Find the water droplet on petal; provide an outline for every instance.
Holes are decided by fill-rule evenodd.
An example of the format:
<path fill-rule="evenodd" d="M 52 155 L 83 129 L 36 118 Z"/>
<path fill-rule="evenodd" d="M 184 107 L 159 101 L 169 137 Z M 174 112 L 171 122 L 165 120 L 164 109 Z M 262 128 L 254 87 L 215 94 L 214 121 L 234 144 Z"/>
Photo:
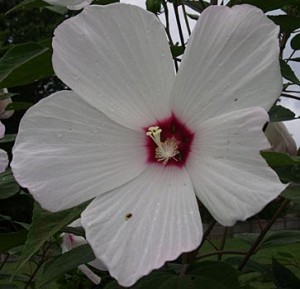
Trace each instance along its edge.
<path fill-rule="evenodd" d="M 58 133 L 55 135 L 59 138 L 60 138 L 64 135 L 62 133 Z"/>

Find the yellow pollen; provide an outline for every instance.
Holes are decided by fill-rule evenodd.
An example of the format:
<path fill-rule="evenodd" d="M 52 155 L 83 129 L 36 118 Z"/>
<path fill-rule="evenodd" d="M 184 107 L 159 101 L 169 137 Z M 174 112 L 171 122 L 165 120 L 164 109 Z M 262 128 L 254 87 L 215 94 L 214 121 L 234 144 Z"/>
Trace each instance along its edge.
<path fill-rule="evenodd" d="M 162 130 L 157 126 L 153 126 L 155 127 L 149 127 L 147 133 L 146 131 L 146 135 L 150 137 L 154 141 L 157 146 L 156 150 L 155 151 L 155 158 L 159 161 L 163 162 L 163 165 L 166 165 L 170 159 L 172 159 L 176 161 L 178 160 L 174 157 L 178 154 L 179 154 L 178 147 L 178 141 L 173 137 L 163 142 L 161 140 L 161 134 Z"/>

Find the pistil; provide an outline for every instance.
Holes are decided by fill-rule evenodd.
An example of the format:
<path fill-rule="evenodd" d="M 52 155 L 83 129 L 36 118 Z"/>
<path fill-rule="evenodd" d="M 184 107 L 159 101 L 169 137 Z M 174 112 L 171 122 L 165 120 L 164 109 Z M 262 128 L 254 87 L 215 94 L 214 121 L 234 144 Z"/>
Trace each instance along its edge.
<path fill-rule="evenodd" d="M 163 165 L 167 165 L 168 161 L 171 159 L 177 161 L 176 156 L 180 153 L 178 150 L 178 146 L 179 142 L 177 141 L 175 137 L 169 138 L 167 139 L 163 142 L 161 141 L 161 137 L 162 129 L 157 126 L 153 126 L 155 127 L 149 127 L 147 133 L 146 131 L 146 135 L 150 137 L 155 143 L 158 146 L 155 150 L 155 158 L 159 161 L 163 163 Z"/>

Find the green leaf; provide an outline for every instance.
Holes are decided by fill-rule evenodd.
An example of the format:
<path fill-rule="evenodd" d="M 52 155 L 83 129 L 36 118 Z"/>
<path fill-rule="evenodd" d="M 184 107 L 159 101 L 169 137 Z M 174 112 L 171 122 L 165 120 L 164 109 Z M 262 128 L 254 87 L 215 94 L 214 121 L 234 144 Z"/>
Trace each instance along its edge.
<path fill-rule="evenodd" d="M 94 0 L 93 2 L 93 6 L 94 4 L 101 5 L 106 5 L 114 3 L 118 3 L 121 1 L 119 0 Z"/>
<path fill-rule="evenodd" d="M 37 288 L 40 288 L 48 283 L 52 281 L 61 275 L 73 269 L 82 264 L 84 264 L 94 260 L 95 256 L 89 244 L 85 244 L 77 247 L 67 252 L 45 264 L 44 270 L 42 274 L 37 281 Z"/>
<path fill-rule="evenodd" d="M 69 224 L 80 216 L 81 212 L 85 209 L 88 204 L 88 202 L 85 203 L 73 208 L 56 213 L 52 213 L 42 209 L 38 203 L 35 203 L 32 220 L 32 223 L 29 231 L 27 240 L 24 247 L 20 258 L 16 267 L 16 272 L 39 250 L 47 240 L 64 227 Z"/>
<path fill-rule="evenodd" d="M 26 230 L 21 230 L 21 231 L 9 233 L 4 233 L 0 234 L 0 253 L 5 253 L 9 251 L 11 249 L 24 244 L 26 240 L 28 231 Z"/>
<path fill-rule="evenodd" d="M 7 170 L 7 171 L 0 174 L 0 200 L 2 199 L 6 199 L 14 195 L 19 192 L 20 188 L 13 175 L 11 171 L 12 170 Z"/>
<path fill-rule="evenodd" d="M 19 94 L 16 93 L 0 93 L 0 100 L 1 100 L 13 97 L 14 96 Z"/>
<path fill-rule="evenodd" d="M 63 15 L 67 13 L 68 11 L 69 10 L 65 7 L 61 6 L 54 6 L 50 5 L 52 6 L 46 6 L 45 8 L 49 10 L 58 14 Z"/>
<path fill-rule="evenodd" d="M 160 12 L 161 8 L 162 0 L 146 0 L 146 9 L 151 12 L 155 14 L 158 14 Z"/>
<path fill-rule="evenodd" d="M 299 156 L 295 156 L 293 157 L 283 153 L 273 152 L 261 152 L 261 154 L 265 159 L 269 165 L 269 166 L 273 167 L 277 167 L 291 165 L 299 165 L 300 163 L 300 158 Z"/>
<path fill-rule="evenodd" d="M 4 143 L 11 142 L 15 141 L 16 135 L 17 134 L 7 134 L 2 138 L 0 139 L 0 143 Z"/>
<path fill-rule="evenodd" d="M 291 41 L 291 45 L 292 49 L 296 50 L 300 50 L 300 34 L 298 34 L 294 36 Z"/>
<path fill-rule="evenodd" d="M 268 232 L 260 244 L 260 248 L 268 248 L 270 247 L 286 245 L 286 244 L 299 243 L 300 241 L 300 233 L 299 231 L 291 230 L 286 230 L 282 231 L 278 231 Z M 253 245 L 259 235 L 259 233 L 244 233 L 240 234 L 235 234 L 234 237 L 247 243 L 251 245 Z"/>
<path fill-rule="evenodd" d="M 22 110 L 26 110 L 32 106 L 33 104 L 34 103 L 24 102 L 13 102 L 7 105 L 5 110 L 17 110 L 15 111 Z"/>
<path fill-rule="evenodd" d="M 144 277 L 135 284 L 132 289 L 182 289 L 192 289 L 196 288 L 215 289 L 240 289 L 238 278 L 239 272 L 230 265 L 223 262 L 205 261 L 206 262 L 195 263 L 191 265 L 183 276 L 178 274 L 178 269 L 180 272 L 180 268 L 175 270 L 171 269 L 162 269 L 154 271 L 149 275 Z M 111 282 L 105 286 L 105 289 L 120 289 L 119 285 L 115 282 Z"/>
<path fill-rule="evenodd" d="M 208 279 L 208 280 L 212 280 L 218 284 L 218 287 L 206 287 L 209 288 L 218 288 L 239 289 L 240 287 L 238 278 L 239 276 L 239 271 L 238 271 L 230 265 L 224 262 L 212 261 L 205 261 L 203 262 L 195 263 L 190 266 L 187 271 L 187 274 L 204 277 Z"/>
<path fill-rule="evenodd" d="M 295 113 L 291 111 L 291 110 L 280 105 L 273 105 L 271 109 L 270 109 L 268 113 L 270 118 L 270 122 L 275 122 L 292 120 L 295 119 Z"/>
<path fill-rule="evenodd" d="M 289 269 L 285 267 L 273 258 L 272 262 L 273 276 L 273 281 L 277 288 L 280 289 L 299 289 L 300 287 L 300 279 L 297 278 Z"/>
<path fill-rule="evenodd" d="M 52 66 L 51 59 L 52 53 L 49 49 L 40 45 L 36 43 L 26 43 L 14 46 L 4 54 L 4 55 L 0 60 L 0 88 L 10 87 L 22 85 L 34 82 L 35 81 L 50 76 L 54 74 Z"/>
<path fill-rule="evenodd" d="M 300 204 L 300 184 L 291 184 L 281 193 L 281 197 L 282 196 L 290 200 L 296 204 Z"/>
<path fill-rule="evenodd" d="M 242 271 L 243 273 L 256 272 L 260 273 L 264 275 L 272 275 L 272 269 L 270 265 L 268 264 L 264 264 L 254 261 L 250 259 L 251 260 L 248 260 Z M 226 263 L 228 263 L 230 264 L 238 267 L 241 263 L 243 261 L 244 257 L 240 257 L 236 256 L 238 257 L 231 257 L 226 259 Z"/>
<path fill-rule="evenodd" d="M 285 5 L 289 5 L 294 4 L 296 0 L 252 0 L 233 0 L 229 2 L 228 6 L 232 6 L 235 4 L 249 4 L 257 7 L 261 9 L 265 12 L 271 11 L 274 10 L 279 9 L 285 6 Z"/>
<path fill-rule="evenodd" d="M 206 8 L 210 6 L 210 3 L 205 1 L 197 1 L 189 0 L 191 1 L 185 0 L 187 1 L 183 1 L 183 3 L 195 11 L 200 13 L 204 11 Z"/>
<path fill-rule="evenodd" d="M 8 284 L 0 284 L 0 289 L 20 289 L 20 287 L 14 284 L 6 283 Z"/>
<path fill-rule="evenodd" d="M 70 233 L 74 235 L 79 236 L 85 237 L 85 232 L 84 228 L 79 226 L 80 227 L 75 227 L 67 226 L 60 230 L 61 233 Z"/>
<path fill-rule="evenodd" d="M 185 49 L 185 47 L 184 46 L 174 45 L 170 47 L 171 51 L 173 57 L 175 58 L 183 54 Z"/>
<path fill-rule="evenodd" d="M 280 30 L 286 32 L 291 33 L 295 30 L 299 28 L 300 28 L 300 18 L 295 16 L 285 15 L 277 15 L 275 16 L 268 16 L 274 23 L 280 26 Z"/>
<path fill-rule="evenodd" d="M 40 0 L 25 0 L 23 1 L 8 11 L 7 10 L 6 15 L 11 14 L 9 13 L 15 12 L 22 9 L 23 10 L 27 9 L 38 8 L 43 7 L 47 5 L 47 3 Z"/>
<path fill-rule="evenodd" d="M 295 57 L 297 58 L 293 58 L 289 59 L 290 61 L 299 62 L 300 62 L 300 57 Z"/>
<path fill-rule="evenodd" d="M 286 62 L 281 59 L 280 60 L 280 64 L 282 76 L 286 79 L 292 82 L 292 83 L 300 85 L 300 81 L 299 80 L 292 69 L 291 68 Z"/>

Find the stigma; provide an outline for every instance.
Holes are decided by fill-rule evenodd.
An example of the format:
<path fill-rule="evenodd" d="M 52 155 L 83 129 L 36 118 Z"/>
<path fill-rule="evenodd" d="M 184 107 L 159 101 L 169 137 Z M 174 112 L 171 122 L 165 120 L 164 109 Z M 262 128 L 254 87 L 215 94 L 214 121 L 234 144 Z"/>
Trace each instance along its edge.
<path fill-rule="evenodd" d="M 154 142 L 157 146 L 155 150 L 155 158 L 164 165 L 168 165 L 167 164 L 171 158 L 175 161 L 179 160 L 175 157 L 180 154 L 179 150 L 178 149 L 179 142 L 177 141 L 175 137 L 168 138 L 164 141 L 161 140 L 161 136 L 162 130 L 159 126 L 151 126 L 153 127 L 149 127 L 147 133 L 146 131 L 146 135 L 150 137 Z"/>

